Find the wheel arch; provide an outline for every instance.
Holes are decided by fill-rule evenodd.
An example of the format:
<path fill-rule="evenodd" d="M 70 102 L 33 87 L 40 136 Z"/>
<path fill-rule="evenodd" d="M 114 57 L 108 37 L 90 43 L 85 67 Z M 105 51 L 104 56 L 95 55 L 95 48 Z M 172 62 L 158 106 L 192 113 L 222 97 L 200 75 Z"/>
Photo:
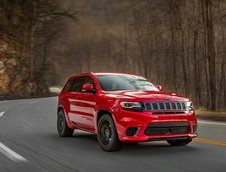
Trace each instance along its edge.
<path fill-rule="evenodd" d="M 96 121 L 96 126 L 98 126 L 98 121 L 100 120 L 101 116 L 105 115 L 103 114 L 108 114 L 114 121 L 112 114 L 109 110 L 104 109 L 100 109 L 97 114 Z"/>
<path fill-rule="evenodd" d="M 115 118 L 115 117 L 111 111 L 107 109 L 100 109 L 97 113 L 95 120 L 95 130 L 97 134 L 98 124 L 98 123 L 100 119 L 104 114 L 108 114 L 112 119 L 116 128 L 117 131 L 118 127 L 117 122 Z"/>
<path fill-rule="evenodd" d="M 63 106 L 62 105 L 58 105 L 57 110 L 57 115 L 61 109 L 62 110 L 63 110 L 66 120 L 67 123 L 70 128 L 74 128 L 73 127 L 70 121 L 69 117 L 66 112 Z"/>
<path fill-rule="evenodd" d="M 112 119 L 115 125 L 116 125 L 115 119 L 111 111 L 107 109 L 99 109 L 96 116 L 95 121 L 95 127 L 96 133 L 98 128 L 98 123 L 100 119 L 104 114 L 108 114 Z"/>
<path fill-rule="evenodd" d="M 57 108 L 57 113 L 61 110 L 63 110 L 65 114 L 65 110 L 64 110 L 63 106 L 59 105 Z"/>

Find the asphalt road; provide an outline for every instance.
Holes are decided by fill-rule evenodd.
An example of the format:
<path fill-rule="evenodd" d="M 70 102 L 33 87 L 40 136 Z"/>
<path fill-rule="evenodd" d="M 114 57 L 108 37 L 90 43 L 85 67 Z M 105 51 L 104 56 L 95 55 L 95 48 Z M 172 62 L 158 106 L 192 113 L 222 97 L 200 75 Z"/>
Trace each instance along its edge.
<path fill-rule="evenodd" d="M 207 121 L 200 121 L 199 126 L 199 138 L 187 146 L 183 147 L 174 147 L 170 146 L 165 142 L 149 142 L 140 144 L 136 146 L 125 146 L 123 150 L 118 152 L 110 153 L 105 152 L 100 149 L 95 135 L 80 131 L 75 131 L 74 137 L 68 138 L 61 138 L 57 135 L 56 124 L 56 115 L 57 97 L 46 98 L 6 101 L 0 101 L 0 172 L 63 172 L 69 172 L 73 171 L 84 172 L 127 172 L 145 172 L 149 171 L 157 172 L 168 171 L 175 172 L 179 171 L 196 172 L 206 171 L 222 172 L 226 172 L 226 123 L 222 123 Z"/>

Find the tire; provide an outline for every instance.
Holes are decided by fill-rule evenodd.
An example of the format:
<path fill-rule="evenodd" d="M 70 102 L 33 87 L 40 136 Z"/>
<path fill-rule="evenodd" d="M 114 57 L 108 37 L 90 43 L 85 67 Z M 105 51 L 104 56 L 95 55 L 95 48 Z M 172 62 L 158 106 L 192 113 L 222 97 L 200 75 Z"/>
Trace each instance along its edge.
<path fill-rule="evenodd" d="M 167 140 L 168 143 L 172 146 L 184 146 L 188 144 L 193 140 L 191 139 L 185 139 L 181 140 Z"/>
<path fill-rule="evenodd" d="M 68 127 L 64 112 L 65 111 L 61 110 L 58 112 L 57 119 L 57 128 L 59 136 L 64 137 L 71 137 L 73 135 L 74 129 L 72 129 Z"/>
<path fill-rule="evenodd" d="M 111 117 L 107 114 L 106 114 L 102 116 L 98 122 L 98 129 L 97 136 L 98 142 L 101 148 L 105 151 L 109 152 L 118 151 L 122 149 L 123 145 L 118 138 L 118 135 L 113 121 Z"/>

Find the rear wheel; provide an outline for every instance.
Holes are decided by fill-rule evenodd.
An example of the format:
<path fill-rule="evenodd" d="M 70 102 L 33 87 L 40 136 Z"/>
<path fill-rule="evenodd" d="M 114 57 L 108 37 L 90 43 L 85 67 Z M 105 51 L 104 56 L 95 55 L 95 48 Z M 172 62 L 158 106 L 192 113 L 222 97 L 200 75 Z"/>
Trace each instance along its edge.
<path fill-rule="evenodd" d="M 63 110 L 61 110 L 58 112 L 57 119 L 57 127 L 59 136 L 64 137 L 69 137 L 73 135 L 74 129 L 69 128 L 66 121 L 65 115 Z"/>
<path fill-rule="evenodd" d="M 97 136 L 98 142 L 100 146 L 104 151 L 108 151 L 109 152 L 121 150 L 123 145 L 122 144 L 118 138 L 117 132 L 113 121 L 111 117 L 107 114 L 104 114 L 100 119 L 98 123 L 98 131 Z"/>
<path fill-rule="evenodd" d="M 191 139 L 185 139 L 181 140 L 167 140 L 168 143 L 173 146 L 184 146 L 188 144 L 193 140 Z"/>

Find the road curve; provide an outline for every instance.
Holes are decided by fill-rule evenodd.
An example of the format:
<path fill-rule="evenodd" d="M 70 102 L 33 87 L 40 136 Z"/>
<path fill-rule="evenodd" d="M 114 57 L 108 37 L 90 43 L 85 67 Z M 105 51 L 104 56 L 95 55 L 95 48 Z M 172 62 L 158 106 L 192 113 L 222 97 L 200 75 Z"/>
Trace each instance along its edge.
<path fill-rule="evenodd" d="M 211 171 L 220 172 L 226 170 L 226 124 L 204 121 L 199 122 L 199 137 L 186 147 L 174 147 L 170 146 L 165 142 L 149 142 L 140 144 L 136 146 L 125 146 L 123 150 L 118 152 L 110 153 L 105 152 L 100 149 L 95 135 L 76 130 L 74 136 L 70 138 L 62 138 L 58 137 L 56 127 L 56 115 L 57 97 L 45 98 L 8 101 L 0 101 L 0 172 L 79 172 L 109 172 L 113 171 L 122 172 L 144 172 L 151 171 L 156 172 L 169 171 L 174 172 L 178 171 L 183 172 L 190 172 Z"/>

